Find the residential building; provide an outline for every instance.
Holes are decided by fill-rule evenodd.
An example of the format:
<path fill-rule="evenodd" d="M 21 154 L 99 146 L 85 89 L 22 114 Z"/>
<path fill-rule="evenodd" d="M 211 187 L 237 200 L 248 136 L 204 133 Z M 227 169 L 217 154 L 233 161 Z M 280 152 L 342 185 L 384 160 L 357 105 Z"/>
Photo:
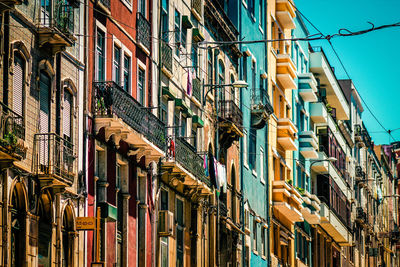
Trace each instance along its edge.
<path fill-rule="evenodd" d="M 117 1 L 100 0 L 102 1 L 87 1 L 87 21 L 86 27 L 88 37 L 87 42 L 88 48 L 87 95 L 88 107 L 87 130 L 89 134 L 87 154 L 87 174 L 88 180 L 87 217 L 101 217 L 99 233 L 92 231 L 87 232 L 87 241 L 86 261 L 88 266 L 95 263 L 101 263 L 105 266 L 151 266 L 154 259 L 154 232 L 156 228 L 155 199 L 155 181 L 159 172 L 158 165 L 160 158 L 164 158 L 167 139 L 165 132 L 165 124 L 155 115 L 156 111 L 152 96 L 157 94 L 152 86 L 151 53 L 154 43 L 151 37 L 152 1 L 133 1 L 129 0 Z"/>
<path fill-rule="evenodd" d="M 82 164 L 77 159 L 82 159 L 82 130 L 83 112 L 82 105 L 85 85 L 82 79 L 85 70 L 84 59 L 84 49 L 79 45 L 83 22 L 82 6 L 79 1 L 0 1 L 1 30 L 0 125 L 1 212 L 1 229 L 0 233 L 2 241 L 0 257 L 0 266 L 45 266 L 56 265 L 73 266 L 84 260 L 84 234 L 76 231 L 76 217 L 83 216 L 84 212 L 85 187 L 84 178 L 81 174 Z"/>

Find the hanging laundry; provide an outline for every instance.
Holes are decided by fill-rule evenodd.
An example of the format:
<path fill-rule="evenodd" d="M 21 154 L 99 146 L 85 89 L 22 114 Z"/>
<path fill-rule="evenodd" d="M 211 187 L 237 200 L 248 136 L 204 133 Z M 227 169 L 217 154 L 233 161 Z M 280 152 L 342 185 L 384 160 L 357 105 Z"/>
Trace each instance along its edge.
<path fill-rule="evenodd" d="M 208 162 L 208 158 L 206 153 L 204 156 L 204 160 L 203 167 L 205 171 L 205 176 L 208 177 L 209 177 Z"/>
<path fill-rule="evenodd" d="M 225 165 L 222 164 L 218 162 L 218 179 L 220 188 L 223 193 L 227 193 L 227 184 L 226 169 Z"/>

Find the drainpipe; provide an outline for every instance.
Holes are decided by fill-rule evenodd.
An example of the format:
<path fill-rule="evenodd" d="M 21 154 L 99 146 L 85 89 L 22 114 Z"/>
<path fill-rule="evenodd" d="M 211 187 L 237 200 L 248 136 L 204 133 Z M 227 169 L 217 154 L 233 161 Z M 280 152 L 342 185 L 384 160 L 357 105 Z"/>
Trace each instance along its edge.
<path fill-rule="evenodd" d="M 215 151 L 217 160 L 219 163 L 220 158 L 219 157 L 219 139 L 218 118 L 218 103 L 219 97 L 218 99 L 219 94 L 217 90 L 214 90 L 215 96 L 216 121 L 215 146 Z M 219 223 L 219 198 L 217 194 L 216 197 L 217 208 L 216 225 L 216 244 L 217 254 L 216 265 L 220 267 L 220 243 L 219 228 L 220 230 Z M 217 82 L 218 76 L 217 72 L 218 70 L 218 58 L 219 50 L 215 50 L 214 57 L 214 82 Z"/>

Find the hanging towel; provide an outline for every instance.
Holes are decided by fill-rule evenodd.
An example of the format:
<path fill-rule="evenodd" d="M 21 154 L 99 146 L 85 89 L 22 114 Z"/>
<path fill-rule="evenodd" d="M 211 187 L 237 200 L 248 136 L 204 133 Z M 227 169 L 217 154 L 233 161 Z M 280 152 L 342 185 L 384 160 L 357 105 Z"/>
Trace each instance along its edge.
<path fill-rule="evenodd" d="M 220 188 L 223 193 L 227 193 L 227 184 L 226 173 L 226 169 L 225 165 L 221 164 L 222 163 L 217 163 L 218 165 L 218 179 Z"/>
<path fill-rule="evenodd" d="M 214 161 L 214 158 L 212 154 L 210 153 L 209 152 L 208 159 L 208 166 L 210 179 L 212 184 L 219 190 L 219 185 L 217 181 L 216 172 Z"/>
<path fill-rule="evenodd" d="M 207 154 L 204 155 L 204 160 L 203 167 L 205 171 L 205 176 L 208 177 L 209 177 L 208 165 L 208 161 Z"/>
<path fill-rule="evenodd" d="M 192 96 L 192 71 L 190 68 L 188 71 L 187 89 L 187 94 L 190 96 Z"/>

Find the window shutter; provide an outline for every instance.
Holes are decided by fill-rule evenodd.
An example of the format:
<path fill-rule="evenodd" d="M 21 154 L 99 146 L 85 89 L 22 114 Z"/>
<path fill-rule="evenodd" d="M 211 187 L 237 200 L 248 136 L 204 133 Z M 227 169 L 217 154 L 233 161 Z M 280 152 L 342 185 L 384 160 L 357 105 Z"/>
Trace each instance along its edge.
<path fill-rule="evenodd" d="M 40 78 L 40 132 L 43 133 L 47 133 L 50 131 L 49 126 L 50 104 L 50 84 L 51 82 L 50 77 L 43 73 L 41 73 Z"/>
<path fill-rule="evenodd" d="M 63 113 L 63 134 L 69 138 L 71 137 L 71 122 L 72 96 L 70 92 L 69 91 L 65 91 L 64 94 Z"/>
<path fill-rule="evenodd" d="M 18 114 L 18 115 L 23 116 L 24 112 L 23 111 L 23 98 L 24 76 L 24 61 L 19 55 L 15 55 L 14 67 L 13 86 L 13 111 Z"/>

